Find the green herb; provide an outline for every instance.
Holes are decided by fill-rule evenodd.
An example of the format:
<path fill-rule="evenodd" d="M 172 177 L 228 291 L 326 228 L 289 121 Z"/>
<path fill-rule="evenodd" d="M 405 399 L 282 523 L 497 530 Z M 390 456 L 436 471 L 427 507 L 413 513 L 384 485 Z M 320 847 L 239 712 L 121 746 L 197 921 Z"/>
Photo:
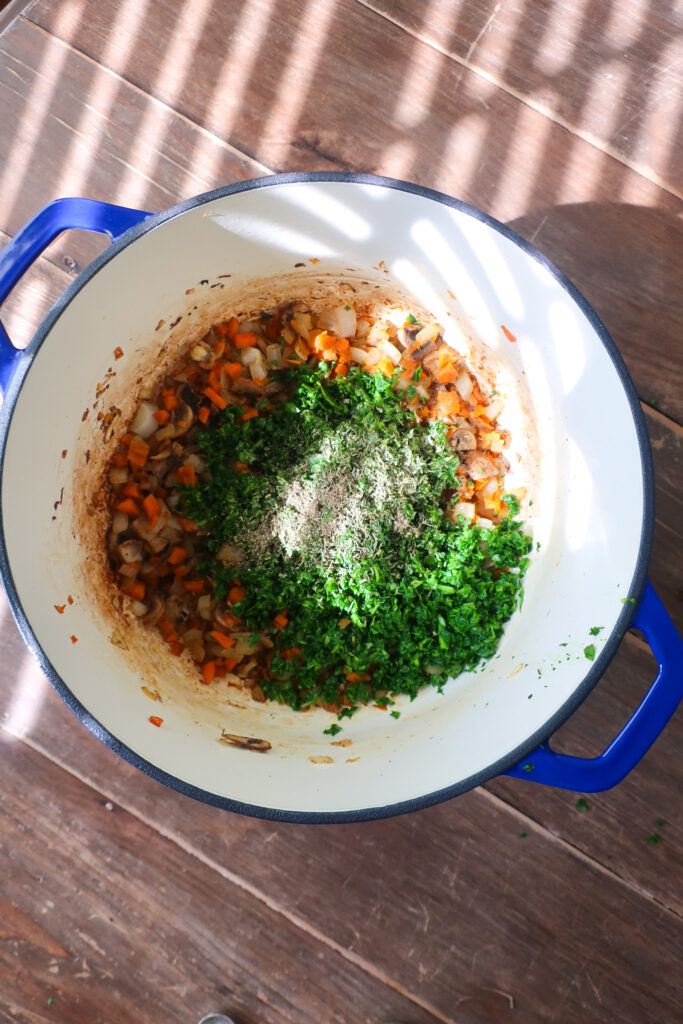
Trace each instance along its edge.
<path fill-rule="evenodd" d="M 522 766 L 522 770 L 523 770 L 529 773 L 533 772 L 535 767 L 532 763 L 528 763 Z"/>
<path fill-rule="evenodd" d="M 401 718 L 400 717 L 400 712 L 395 710 L 394 710 L 390 712 L 391 717 L 395 719 Z"/>
<path fill-rule="evenodd" d="M 660 817 L 659 817 L 654 820 L 654 824 L 659 827 L 663 826 L 665 824 L 664 820 Z"/>
<path fill-rule="evenodd" d="M 590 644 L 584 648 L 584 655 L 588 660 L 593 661 L 595 657 L 596 650 L 594 644 Z"/>
<path fill-rule="evenodd" d="M 348 311 L 351 309 L 351 306 L 347 304 L 344 308 L 347 312 Z"/>
<path fill-rule="evenodd" d="M 655 845 L 659 844 L 662 840 L 661 836 L 655 831 L 648 839 L 647 841 L 649 845 Z"/>
<path fill-rule="evenodd" d="M 637 603 L 635 598 L 631 597 L 629 597 L 621 599 L 621 603 L 623 604 L 630 603 L 634 604 Z"/>
<path fill-rule="evenodd" d="M 659 400 L 656 398 L 654 398 L 649 401 L 650 405 L 654 407 L 658 406 Z"/>
<path fill-rule="evenodd" d="M 576 800 L 575 807 L 576 809 L 583 812 L 588 810 L 588 805 L 586 801 L 582 796 Z"/>
<path fill-rule="evenodd" d="M 47 1001 L 47 1005 L 48 1007 L 52 1005 L 53 1001 L 54 1001 L 52 996 L 50 996 Z"/>
<path fill-rule="evenodd" d="M 590 628 L 589 632 L 591 636 L 596 636 L 601 632 L 604 627 L 599 627 L 595 626 Z"/>
<path fill-rule="evenodd" d="M 326 734 L 334 736 L 343 730 L 341 728 L 337 723 L 333 723 L 327 728 L 322 731 Z"/>
<path fill-rule="evenodd" d="M 237 576 L 247 595 L 234 609 L 251 632 L 269 629 L 275 615 L 288 608 L 291 622 L 278 634 L 268 677 L 260 684 L 268 697 L 297 708 L 348 701 L 339 717 L 350 716 L 360 703 L 386 703 L 393 693 L 414 696 L 429 682 L 441 689 L 447 677 L 471 669 L 494 654 L 505 623 L 518 606 L 531 543 L 514 517 L 519 505 L 511 503 L 509 517 L 489 530 L 451 522 L 444 514 L 446 494 L 456 488 L 458 462 L 441 423 L 421 424 L 393 386 L 393 378 L 368 374 L 353 366 L 345 377 L 329 378 L 329 367 L 322 363 L 280 371 L 290 395 L 268 414 L 241 422 L 241 407 L 228 407 L 199 434 L 199 446 L 209 471 L 209 482 L 181 488 L 181 510 L 201 526 L 197 541 L 199 571 L 213 579 L 217 598 L 224 598 Z M 241 553 L 238 563 L 226 567 L 217 556 L 226 542 Z M 237 460 L 249 465 L 249 473 L 235 471 Z M 341 617 L 351 620 L 346 629 L 338 629 Z"/>
<path fill-rule="evenodd" d="M 528 699 L 532 699 L 533 698 L 533 694 L 529 694 L 528 697 Z"/>
<path fill-rule="evenodd" d="M 412 376 L 412 380 L 418 383 L 422 375 L 423 369 L 422 371 L 422 366 L 418 366 L 414 371 Z"/>
<path fill-rule="evenodd" d="M 558 645 L 562 647 L 567 647 L 568 645 L 568 643 L 567 642 L 563 642 Z"/>
<path fill-rule="evenodd" d="M 518 833 L 520 839 L 521 838 L 526 838 L 527 836 L 527 832 L 523 831 L 522 831 Z"/>
<path fill-rule="evenodd" d="M 416 319 L 412 314 L 408 314 L 406 318 L 406 322 L 412 324 L 417 323 Z"/>

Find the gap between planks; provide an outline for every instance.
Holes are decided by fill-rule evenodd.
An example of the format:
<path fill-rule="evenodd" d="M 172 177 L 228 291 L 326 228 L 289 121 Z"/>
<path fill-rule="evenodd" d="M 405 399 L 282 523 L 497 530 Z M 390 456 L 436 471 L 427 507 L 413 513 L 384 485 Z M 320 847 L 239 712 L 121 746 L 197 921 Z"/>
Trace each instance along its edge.
<path fill-rule="evenodd" d="M 352 964 L 432 1016 L 442 1024 L 458 1024 L 453 1018 L 444 1015 L 440 1010 L 407 989 L 368 961 L 349 950 L 306 921 L 271 898 L 255 886 L 203 853 L 181 837 L 139 812 L 135 807 L 123 802 L 119 797 L 91 781 L 86 776 L 52 756 L 42 745 L 23 737 L 0 725 L 0 730 L 15 740 L 23 743 L 32 750 L 60 769 L 66 772 L 93 791 L 119 807 L 163 838 L 175 844 L 184 852 L 221 877 L 287 920 L 292 925 L 327 947 Z"/>
<path fill-rule="evenodd" d="M 159 108 L 176 116 L 204 136 L 239 158 L 245 159 L 254 165 L 254 169 L 261 172 L 266 176 L 271 175 L 275 172 L 248 153 L 238 149 L 181 111 L 159 99 L 151 93 L 142 88 L 132 80 L 119 74 L 105 64 L 95 59 L 83 50 L 64 39 L 47 30 L 27 17 L 31 8 L 26 8 L 19 18 L 23 22 L 32 30 L 36 30 L 44 36 L 82 58 L 98 69 L 117 81 L 122 81 L 129 87 Z"/>
<path fill-rule="evenodd" d="M 368 0 L 355 0 L 358 4 L 366 9 L 447 58 L 460 65 L 463 69 L 471 72 L 564 129 L 588 144 L 654 184 L 672 196 L 682 199 L 683 194 L 675 189 L 659 175 L 649 170 L 638 162 L 631 160 L 614 147 L 602 141 L 592 133 L 581 129 L 541 103 L 535 102 L 531 96 L 516 89 L 497 76 L 490 73 L 478 66 L 469 59 L 482 35 L 490 26 L 496 12 L 495 10 L 464 58 L 443 47 L 423 33 L 413 29 L 378 9 Z"/>
<path fill-rule="evenodd" d="M 120 807 L 167 840 L 174 843 L 187 853 L 228 881 L 257 899 L 273 911 L 278 913 L 295 926 L 324 944 L 358 967 L 432 1015 L 443 1024 L 456 1024 L 438 1010 L 403 987 L 363 958 L 351 952 L 297 915 L 286 909 L 255 886 L 206 855 L 175 833 L 166 829 L 112 792 L 93 782 L 78 770 L 64 763 L 38 743 L 12 731 L 0 723 L 0 730 L 25 745 L 109 801 Z M 646 899 L 678 921 L 683 919 L 676 911 L 641 887 L 611 870 L 583 851 L 504 799 L 480 786 L 478 790 L 492 805 L 510 815 L 547 841 L 554 843 L 586 865 L 640 897 Z"/>

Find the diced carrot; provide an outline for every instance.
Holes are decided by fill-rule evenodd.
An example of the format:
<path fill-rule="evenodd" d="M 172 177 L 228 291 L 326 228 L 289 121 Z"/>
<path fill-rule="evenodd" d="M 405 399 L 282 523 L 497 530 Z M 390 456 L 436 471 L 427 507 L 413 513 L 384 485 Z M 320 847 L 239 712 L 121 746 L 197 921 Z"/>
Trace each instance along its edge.
<path fill-rule="evenodd" d="M 212 682 L 215 676 L 216 666 L 215 661 L 208 661 L 202 667 L 202 674 L 204 683 L 208 685 Z"/>
<path fill-rule="evenodd" d="M 130 445 L 131 442 L 134 436 L 132 433 L 128 432 L 121 438 L 121 443 L 126 446 Z"/>
<path fill-rule="evenodd" d="M 258 410 L 252 407 L 246 407 L 240 421 L 244 422 L 248 420 L 258 416 Z"/>
<path fill-rule="evenodd" d="M 289 621 L 286 614 L 280 613 L 274 617 L 273 621 L 275 626 L 280 629 L 284 629 L 288 625 Z"/>
<path fill-rule="evenodd" d="M 387 709 L 387 705 L 376 703 L 374 707 L 382 711 L 386 711 Z"/>
<path fill-rule="evenodd" d="M 447 351 L 442 351 L 439 355 L 439 365 L 435 375 L 436 381 L 441 384 L 446 384 L 455 382 L 459 374 L 458 370 L 451 353 Z"/>
<path fill-rule="evenodd" d="M 289 661 L 293 660 L 296 656 L 301 656 L 301 647 L 292 647 L 281 652 L 281 655 L 284 660 Z"/>
<path fill-rule="evenodd" d="M 176 478 L 179 484 L 195 485 L 197 481 L 196 471 L 192 465 L 188 463 L 179 467 L 176 473 Z"/>
<path fill-rule="evenodd" d="M 149 716 L 149 722 L 155 726 L 159 727 L 163 724 L 163 719 L 158 716 Z"/>
<path fill-rule="evenodd" d="M 224 660 L 225 667 L 228 672 L 232 672 L 239 662 L 239 659 L 228 658 Z"/>
<path fill-rule="evenodd" d="M 226 362 L 223 367 L 224 372 L 231 380 L 235 380 L 241 376 L 243 368 L 241 364 L 237 362 Z"/>
<path fill-rule="evenodd" d="M 170 565 L 178 565 L 187 558 L 187 549 L 182 546 L 176 546 L 172 548 L 167 560 Z"/>
<path fill-rule="evenodd" d="M 247 464 L 241 461 L 235 461 L 235 471 L 242 473 L 247 472 L 248 468 Z"/>
<path fill-rule="evenodd" d="M 54 605 L 54 607 L 57 611 L 59 614 L 63 614 L 65 610 L 66 605 Z"/>
<path fill-rule="evenodd" d="M 235 638 L 229 637 L 217 630 L 212 630 L 209 635 L 215 639 L 223 648 L 230 648 L 236 644 Z"/>
<path fill-rule="evenodd" d="M 339 362 L 336 366 L 334 372 L 334 377 L 342 377 L 347 375 L 349 371 L 349 367 L 347 363 Z"/>
<path fill-rule="evenodd" d="M 207 382 L 209 387 L 216 392 L 220 392 L 221 382 L 221 371 L 219 366 L 214 366 L 208 374 Z"/>
<path fill-rule="evenodd" d="M 393 363 L 387 358 L 381 358 L 373 369 L 377 372 L 389 377 L 393 374 L 395 368 Z"/>
<path fill-rule="evenodd" d="M 187 575 L 190 570 L 187 565 L 179 565 L 174 571 L 174 577 L 178 580 Z"/>
<path fill-rule="evenodd" d="M 152 415 L 160 424 L 167 424 L 170 418 L 170 413 L 165 409 L 160 409 Z"/>
<path fill-rule="evenodd" d="M 204 390 L 203 394 L 213 402 L 221 411 L 227 407 L 227 403 L 212 387 L 208 387 Z"/>
<path fill-rule="evenodd" d="M 226 335 L 231 342 L 236 336 L 238 332 L 239 326 L 239 321 L 237 317 L 232 317 L 227 323 Z"/>
<path fill-rule="evenodd" d="M 124 354 L 122 348 L 118 345 L 114 350 L 113 352 L 115 360 L 116 360 L 120 359 L 123 355 Z"/>
<path fill-rule="evenodd" d="M 501 329 L 506 337 L 510 342 L 516 342 L 516 337 L 505 325 L 501 325 Z"/>
<path fill-rule="evenodd" d="M 460 398 L 456 391 L 445 391 L 439 393 L 437 397 L 437 410 L 440 415 L 447 416 L 456 416 L 460 411 Z"/>
<path fill-rule="evenodd" d="M 204 590 L 204 581 L 200 579 L 195 580 L 183 580 L 182 585 L 186 591 L 194 593 L 202 593 Z"/>
<path fill-rule="evenodd" d="M 143 500 L 143 494 L 140 488 L 136 483 L 128 482 L 123 487 L 121 492 L 124 496 L 132 498 L 135 500 Z"/>
<path fill-rule="evenodd" d="M 237 333 L 234 338 L 235 347 L 239 348 L 243 348 L 255 346 L 257 343 L 256 335 L 252 332 L 246 332 L 242 333 Z"/>
<path fill-rule="evenodd" d="M 144 440 L 134 437 L 129 446 L 129 453 L 128 457 L 131 467 L 135 470 L 143 468 L 147 460 L 149 453 L 149 446 Z"/>
<path fill-rule="evenodd" d="M 115 506 L 117 510 L 131 517 L 137 518 L 140 514 L 140 508 L 133 499 L 127 498 L 121 501 Z"/>
<path fill-rule="evenodd" d="M 72 597 L 73 596 L 69 595 L 67 597 L 67 602 L 69 605 L 73 605 L 74 602 Z"/>
<path fill-rule="evenodd" d="M 214 349 L 218 357 L 222 356 L 224 352 L 225 348 L 225 340 L 220 340 L 215 344 Z"/>
<path fill-rule="evenodd" d="M 180 515 L 175 515 L 182 528 L 186 532 L 197 532 L 198 528 L 197 524 L 193 521 L 187 518 Z"/>
<path fill-rule="evenodd" d="M 217 661 L 216 664 L 215 674 L 215 678 L 218 679 L 224 678 L 227 672 L 227 669 L 223 661 Z"/>
<path fill-rule="evenodd" d="M 124 593 L 135 600 L 139 601 L 143 601 L 145 596 L 145 584 L 139 581 L 137 581 L 124 588 Z"/>
<path fill-rule="evenodd" d="M 78 638 L 74 635 L 71 635 L 70 639 L 71 639 L 72 644 L 76 644 L 78 642 Z"/>
<path fill-rule="evenodd" d="M 128 457 L 127 453 L 121 452 L 115 454 L 112 458 L 112 465 L 120 468 L 125 467 L 128 463 Z"/>
<path fill-rule="evenodd" d="M 162 389 L 162 398 L 165 409 L 170 412 L 176 409 L 181 404 L 173 389 Z"/>
<path fill-rule="evenodd" d="M 210 411 L 208 406 L 202 406 L 198 412 L 198 417 L 199 421 L 203 424 L 207 423 L 210 415 Z"/>
<path fill-rule="evenodd" d="M 230 629 L 240 624 L 241 620 L 236 616 L 234 616 L 229 613 L 226 613 L 220 616 L 220 620 L 226 628 Z"/>
<path fill-rule="evenodd" d="M 142 501 L 142 506 L 146 516 L 151 521 L 157 521 L 161 511 L 161 507 L 156 497 L 152 494 L 148 494 Z"/>
<path fill-rule="evenodd" d="M 215 333 L 221 338 L 225 338 L 228 334 L 228 322 L 223 322 L 214 326 Z"/>
<path fill-rule="evenodd" d="M 242 602 L 246 596 L 246 591 L 244 587 L 238 586 L 233 586 L 228 593 L 227 600 L 230 605 Z"/>

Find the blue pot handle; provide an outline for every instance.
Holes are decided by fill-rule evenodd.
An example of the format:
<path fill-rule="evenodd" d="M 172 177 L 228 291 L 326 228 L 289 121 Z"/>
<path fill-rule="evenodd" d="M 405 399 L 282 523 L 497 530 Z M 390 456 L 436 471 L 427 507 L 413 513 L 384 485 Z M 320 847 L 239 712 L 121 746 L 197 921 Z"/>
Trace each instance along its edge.
<path fill-rule="evenodd" d="M 82 229 L 106 234 L 113 240 L 148 216 L 148 212 L 122 207 L 84 198 L 63 198 L 52 202 L 35 215 L 0 252 L 0 305 L 4 302 L 18 281 L 49 244 L 62 232 L 69 229 Z M 6 391 L 16 366 L 21 351 L 13 346 L 2 324 L 0 322 L 0 391 Z"/>
<path fill-rule="evenodd" d="M 598 792 L 614 787 L 633 769 L 662 731 L 683 698 L 683 642 L 654 588 L 648 583 L 631 625 L 643 632 L 659 665 L 658 674 L 636 711 L 602 755 L 588 759 L 557 754 L 545 742 L 505 774 L 555 787 L 582 792 Z"/>

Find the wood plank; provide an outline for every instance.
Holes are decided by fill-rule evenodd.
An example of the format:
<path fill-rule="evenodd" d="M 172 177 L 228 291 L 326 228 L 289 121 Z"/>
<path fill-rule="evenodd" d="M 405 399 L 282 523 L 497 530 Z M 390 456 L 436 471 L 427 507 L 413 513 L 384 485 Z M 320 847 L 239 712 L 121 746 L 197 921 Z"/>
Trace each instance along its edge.
<path fill-rule="evenodd" d="M 343 955 L 228 879 L 227 873 L 197 859 L 35 752 L 6 736 L 0 742 L 0 857 L 4 888 L 0 903 L 0 1019 L 34 1021 L 55 1020 L 78 1024 L 102 1024 L 111 1020 L 141 1024 L 189 1024 L 213 1009 L 231 1011 L 239 1018 L 276 1024 L 373 1021 L 397 1018 L 426 1024 L 447 1019 L 428 1012 Z"/>
<path fill-rule="evenodd" d="M 0 312 L 2 321 L 13 343 L 20 348 L 25 347 L 31 339 L 41 321 L 54 303 L 71 281 L 71 276 L 44 258 L 40 258 L 24 276 L 19 284 L 4 303 Z M 0 231 L 0 251 L 9 240 L 9 236 Z"/>
<path fill-rule="evenodd" d="M 656 0 L 646 6 L 636 0 L 624 0 L 616 6 L 607 0 L 586 0 L 569 3 L 564 0 L 536 0 L 533 4 L 435 0 L 427 5 L 417 5 L 408 0 L 359 0 L 364 4 L 470 69 L 476 70 L 540 111 L 681 196 L 683 189 L 683 151 L 679 134 L 681 93 L 683 86 L 683 40 L 677 15 L 667 0 Z"/>
<path fill-rule="evenodd" d="M 0 40 L 0 132 L 2 160 L 0 167 L 0 230 L 11 236 L 45 204 L 63 195 L 80 195 L 153 211 L 165 208 L 215 186 L 262 175 L 266 169 L 208 133 L 20 18 Z M 46 256 L 59 267 L 75 274 L 108 244 L 104 236 L 69 231 L 51 246 Z"/>
<path fill-rule="evenodd" d="M 311 828 L 263 822 L 229 815 L 172 793 L 120 761 L 81 728 L 28 661 L 15 684 L 4 675 L 0 700 L 7 709 L 4 727 L 24 735 L 28 743 L 66 766 L 110 799 L 206 861 L 225 866 L 244 884 L 355 956 L 457 1024 L 482 1024 L 503 1019 L 512 1004 L 528 1020 L 550 1020 L 560 1005 L 563 1024 L 620 1020 L 636 1024 L 675 1019 L 681 994 L 676 965 L 683 953 L 682 920 L 643 894 L 636 877 L 626 885 L 613 870 L 630 871 L 630 843 L 653 863 L 646 875 L 681 893 L 676 836 L 668 819 L 662 844 L 648 847 L 644 832 L 659 809 L 656 798 L 643 819 L 618 805 L 612 810 L 620 830 L 607 844 L 608 825 L 596 836 L 595 818 L 611 813 L 592 805 L 580 824 L 582 846 L 603 846 L 608 870 L 599 867 L 539 826 L 538 804 L 527 818 L 481 790 L 422 812 L 381 822 Z M 678 737 L 670 735 L 652 750 L 642 776 L 649 781 L 663 769 L 668 794 L 680 791 L 680 715 Z M 19 639 L 5 643 L 3 664 L 22 658 Z M 620 677 L 610 683 L 610 713 L 620 709 Z M 571 800 L 539 789 L 554 809 L 556 800 Z M 8 779 L 7 787 L 15 793 L 21 782 Z"/>
<path fill-rule="evenodd" d="M 575 277 L 615 335 L 643 399 L 658 398 L 661 410 L 683 423 L 683 375 L 671 373 L 671 364 L 682 361 L 683 315 L 677 282 L 683 274 L 683 248 L 680 244 L 681 201 L 525 104 L 353 0 L 320 6 L 311 17 L 302 1 L 273 3 L 257 0 L 243 7 L 206 0 L 201 17 L 167 0 L 146 9 L 144 33 L 119 32 L 117 7 L 73 4 L 67 10 L 50 0 L 38 0 L 29 17 L 87 54 L 269 167 L 288 170 L 359 169 L 394 175 L 445 191 L 515 225 Z M 119 153 L 109 155 L 94 139 L 97 156 L 89 170 L 91 188 L 98 196 L 106 178 L 121 181 Z M 58 56 L 47 43 L 29 44 L 26 27 L 11 34 L 12 45 L 31 52 L 21 59 L 33 66 L 44 49 Z M 61 57 L 64 87 L 77 61 Z M 75 70 L 82 91 L 95 73 L 88 64 L 88 71 Z M 266 59 L 270 51 L 289 55 L 285 60 Z M 135 151 L 126 161 L 137 165 Z M 237 52 L 240 72 L 234 71 Z"/>

